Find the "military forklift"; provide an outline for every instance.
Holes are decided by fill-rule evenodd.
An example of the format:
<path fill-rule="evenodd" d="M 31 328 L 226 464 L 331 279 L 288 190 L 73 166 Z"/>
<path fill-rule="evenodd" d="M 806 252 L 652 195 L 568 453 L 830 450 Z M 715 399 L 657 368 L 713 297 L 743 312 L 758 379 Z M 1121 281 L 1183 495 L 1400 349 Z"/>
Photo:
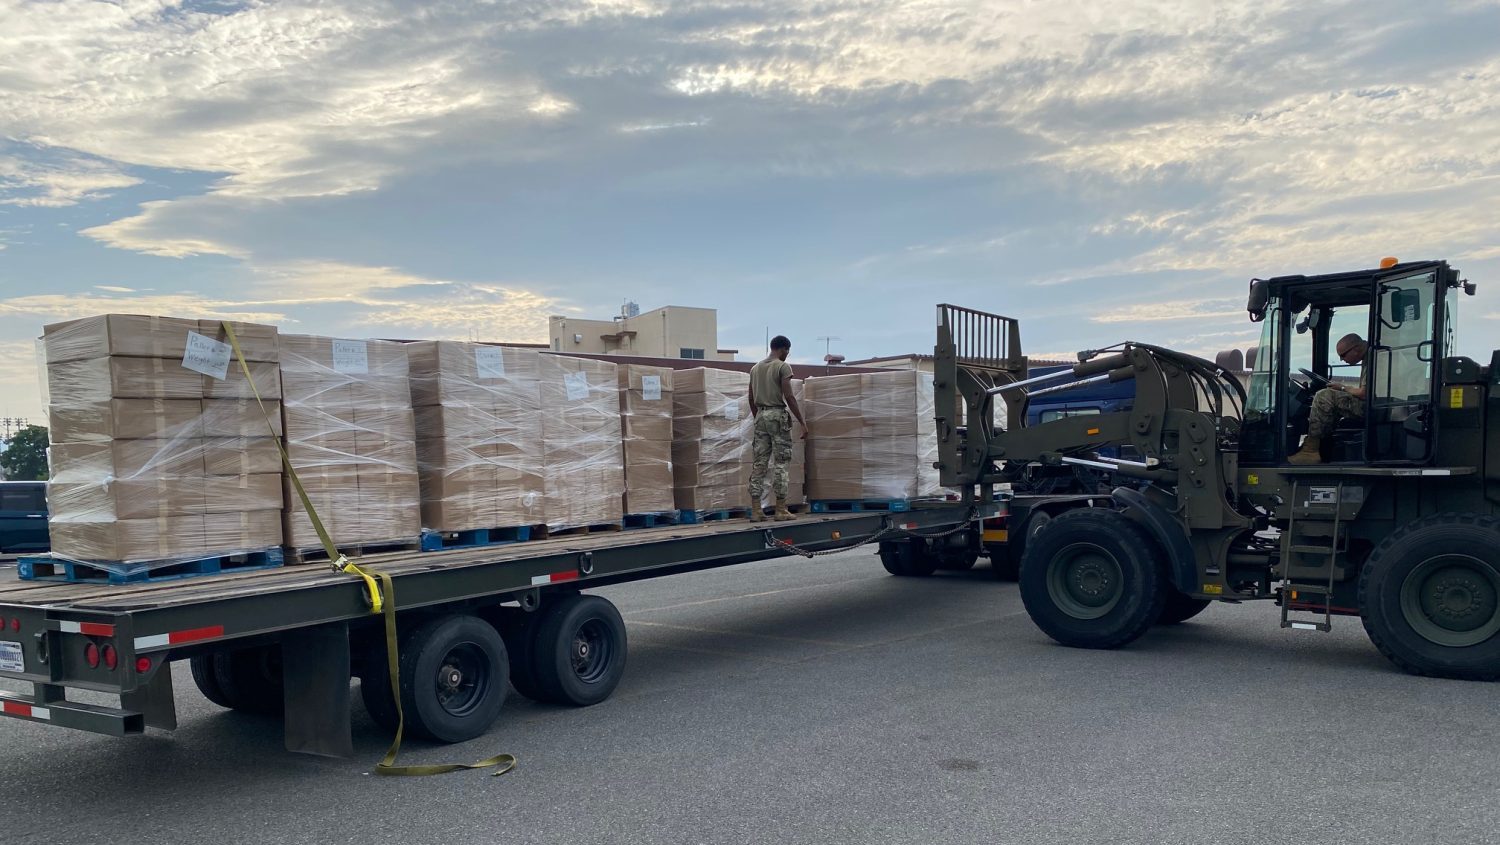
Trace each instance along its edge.
<path fill-rule="evenodd" d="M 1058 373 L 1029 379 L 1016 320 L 954 306 L 939 305 L 935 379 L 941 482 L 961 489 L 966 500 L 989 501 L 997 483 L 1013 481 L 1034 464 L 1094 468 L 1120 481 L 1107 496 L 1015 498 L 1009 513 L 1044 512 L 1044 525 L 1027 533 L 1019 570 L 1019 593 L 1032 620 L 1063 645 L 1088 648 L 1124 647 L 1157 625 L 1184 622 L 1214 602 L 1268 601 L 1278 605 L 1282 628 L 1327 632 L 1336 617 L 1358 615 L 1376 648 L 1403 670 L 1424 675 L 1481 680 L 1500 679 L 1500 351 L 1484 367 L 1454 351 L 1457 298 L 1475 289 L 1444 261 L 1400 262 L 1388 258 L 1375 270 L 1251 280 L 1247 313 L 1263 327 L 1248 388 L 1217 363 L 1147 343 L 1131 342 L 1079 353 L 1077 365 Z M 1026 424 L 1029 394 L 1133 379 L 1136 399 L 1127 410 Z M 1359 402 L 1322 438 L 1316 464 L 1289 463 L 1303 445 L 1319 390 L 1362 385 Z M 1334 350 L 1351 333 L 1368 343 L 1362 362 L 1345 364 Z M 1002 402 L 1011 427 L 996 424 Z"/>

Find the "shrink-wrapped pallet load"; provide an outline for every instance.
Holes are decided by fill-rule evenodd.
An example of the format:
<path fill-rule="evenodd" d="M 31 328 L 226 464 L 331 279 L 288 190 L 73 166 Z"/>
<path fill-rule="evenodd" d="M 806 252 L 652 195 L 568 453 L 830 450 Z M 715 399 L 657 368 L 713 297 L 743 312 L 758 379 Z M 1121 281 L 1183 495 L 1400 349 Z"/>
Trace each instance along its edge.
<path fill-rule="evenodd" d="M 673 450 L 674 498 L 677 508 L 696 511 L 749 508 L 748 484 L 752 459 L 750 438 L 752 421 L 748 400 L 749 377 L 745 372 L 702 368 L 674 372 Z"/>
<path fill-rule="evenodd" d="M 406 344 L 302 335 L 281 335 L 279 345 L 283 397 L 282 406 L 287 454 L 316 512 L 336 546 L 346 550 L 349 546 L 417 543 L 421 528 L 417 451 Z M 298 494 L 287 485 L 284 525 L 285 544 L 294 549 L 316 551 L 322 546 Z"/>
<path fill-rule="evenodd" d="M 893 371 L 812 378 L 805 382 L 803 407 L 809 428 L 807 455 L 807 497 L 812 500 L 899 500 L 941 495 L 936 468 L 937 450 L 932 376 L 915 371 Z"/>
<path fill-rule="evenodd" d="M 282 468 L 274 437 L 281 433 L 278 337 L 275 327 L 234 323 L 236 338 L 269 416 L 269 425 L 219 321 L 128 315 L 104 315 L 46 326 L 43 338 L 49 415 L 49 525 L 54 556 L 93 564 L 115 575 L 130 575 L 176 561 L 265 551 L 281 543 Z"/>
<path fill-rule="evenodd" d="M 670 368 L 633 364 L 619 365 L 619 380 L 625 490 L 623 508 L 626 514 L 662 513 L 674 509 L 672 462 L 674 371 Z"/>
<path fill-rule="evenodd" d="M 540 373 L 545 499 L 545 521 L 551 530 L 622 523 L 625 483 L 622 442 L 619 375 L 616 363 L 554 355 L 541 355 Z"/>
<path fill-rule="evenodd" d="M 441 532 L 525 526 L 545 523 L 539 353 L 530 350 L 453 341 L 424 341 L 408 344 L 411 396 L 414 407 L 423 528 Z"/>

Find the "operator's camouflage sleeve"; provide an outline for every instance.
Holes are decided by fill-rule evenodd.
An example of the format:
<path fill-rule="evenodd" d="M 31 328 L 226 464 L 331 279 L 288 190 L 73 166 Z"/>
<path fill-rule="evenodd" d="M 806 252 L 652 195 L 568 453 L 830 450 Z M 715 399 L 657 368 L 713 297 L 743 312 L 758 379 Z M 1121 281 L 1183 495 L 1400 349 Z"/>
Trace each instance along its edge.
<path fill-rule="evenodd" d="M 789 480 L 789 469 L 793 454 L 792 431 L 792 416 L 787 408 L 761 408 L 755 417 L 753 435 L 753 465 L 750 483 L 750 493 L 752 505 L 760 504 L 764 494 L 766 474 L 769 468 L 773 473 L 773 491 L 778 499 L 785 499 L 788 494 Z"/>
<path fill-rule="evenodd" d="M 1316 393 L 1312 401 L 1308 435 L 1312 437 L 1324 437 L 1330 433 L 1341 418 L 1359 418 L 1363 416 L 1363 400 L 1346 391 L 1332 388 L 1323 388 Z"/>

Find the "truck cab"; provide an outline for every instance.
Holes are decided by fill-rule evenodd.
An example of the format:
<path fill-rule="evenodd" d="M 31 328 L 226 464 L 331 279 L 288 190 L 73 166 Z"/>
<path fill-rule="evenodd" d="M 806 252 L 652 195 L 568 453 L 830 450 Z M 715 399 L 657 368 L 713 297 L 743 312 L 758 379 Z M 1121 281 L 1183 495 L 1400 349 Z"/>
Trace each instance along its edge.
<path fill-rule="evenodd" d="M 0 555 L 11 555 L 49 551 L 50 547 L 47 519 L 46 484 L 41 481 L 0 481 Z"/>

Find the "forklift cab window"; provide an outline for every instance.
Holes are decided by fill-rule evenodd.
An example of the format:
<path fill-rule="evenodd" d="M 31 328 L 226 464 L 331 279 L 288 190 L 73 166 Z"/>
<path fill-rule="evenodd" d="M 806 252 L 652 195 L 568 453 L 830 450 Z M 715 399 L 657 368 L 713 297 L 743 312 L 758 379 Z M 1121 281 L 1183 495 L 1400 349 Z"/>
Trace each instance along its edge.
<path fill-rule="evenodd" d="M 1376 336 L 1371 348 L 1370 397 L 1372 444 L 1372 459 L 1423 461 L 1430 452 L 1430 416 L 1433 370 L 1440 353 L 1436 348 L 1434 323 L 1440 312 L 1434 273 L 1428 273 L 1380 283 L 1378 293 L 1378 313 L 1374 323 Z M 1450 334 L 1444 331 L 1443 342 L 1451 342 Z"/>

